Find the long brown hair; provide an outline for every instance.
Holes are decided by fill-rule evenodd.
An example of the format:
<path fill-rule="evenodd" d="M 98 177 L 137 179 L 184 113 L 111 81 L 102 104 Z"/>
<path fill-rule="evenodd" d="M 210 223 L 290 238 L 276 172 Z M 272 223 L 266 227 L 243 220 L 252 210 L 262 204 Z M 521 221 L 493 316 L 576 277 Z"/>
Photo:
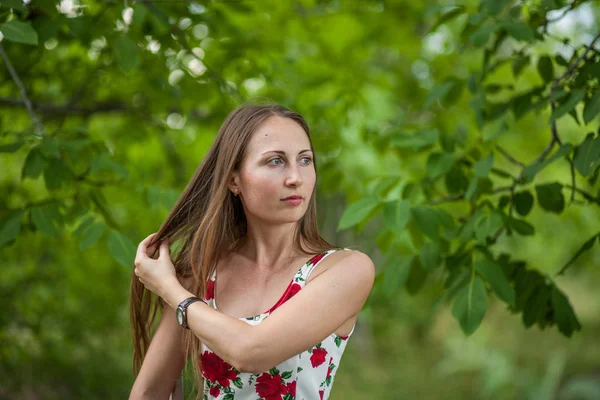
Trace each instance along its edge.
<path fill-rule="evenodd" d="M 178 248 L 170 253 L 178 277 L 187 278 L 194 276 L 192 287 L 187 289 L 202 299 L 206 294 L 206 283 L 220 259 L 238 248 L 247 231 L 247 223 L 240 198 L 233 195 L 228 187 L 229 178 L 240 166 L 250 139 L 259 126 L 270 117 L 278 116 L 292 119 L 303 128 L 310 142 L 310 149 L 314 151 L 307 123 L 301 115 L 279 105 L 252 104 L 239 106 L 229 114 L 220 128 L 217 136 L 207 154 L 159 230 L 152 244 L 167 239 L 172 243 L 179 241 Z M 130 316 L 134 348 L 133 359 L 134 377 L 138 375 L 150 343 L 150 331 L 155 319 L 158 308 L 164 306 L 161 298 L 155 299 L 133 273 L 130 291 Z M 306 213 L 297 224 L 294 235 L 294 251 L 309 255 L 336 248 L 321 236 L 317 225 L 315 185 Z M 191 356 L 197 384 L 201 378 L 200 340 L 189 330 L 183 330 L 186 360 Z M 316 171 L 316 159 L 314 165 Z"/>

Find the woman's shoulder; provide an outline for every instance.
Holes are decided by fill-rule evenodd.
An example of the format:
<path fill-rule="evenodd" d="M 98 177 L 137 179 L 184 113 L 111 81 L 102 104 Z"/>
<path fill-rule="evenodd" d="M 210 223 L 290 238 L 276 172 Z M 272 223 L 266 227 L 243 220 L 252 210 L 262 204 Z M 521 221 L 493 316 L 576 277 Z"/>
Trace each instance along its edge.
<path fill-rule="evenodd" d="M 319 266 L 317 275 L 331 269 L 335 269 L 343 273 L 347 272 L 349 270 L 355 271 L 360 270 L 365 274 L 365 279 L 369 279 L 370 275 L 374 277 L 375 272 L 374 263 L 368 255 L 358 250 L 340 247 L 321 253 L 323 255 L 327 254 L 326 258 L 322 260 L 322 265 Z"/>
<path fill-rule="evenodd" d="M 371 259 L 367 254 L 355 249 L 344 247 L 339 247 L 327 251 L 331 253 L 330 259 L 339 261 L 343 259 L 344 260 L 353 262 L 371 264 L 373 263 Z"/>

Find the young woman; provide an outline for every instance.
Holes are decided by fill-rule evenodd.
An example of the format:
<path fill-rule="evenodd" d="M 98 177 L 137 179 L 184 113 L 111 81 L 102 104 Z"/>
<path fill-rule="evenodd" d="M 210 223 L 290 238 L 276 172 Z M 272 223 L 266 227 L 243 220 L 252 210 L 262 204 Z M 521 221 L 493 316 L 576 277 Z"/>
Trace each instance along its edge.
<path fill-rule="evenodd" d="M 134 372 L 137 376 L 129 399 L 168 399 L 186 362 L 191 357 L 199 387 L 198 398 L 236 400 L 253 399 L 328 399 L 339 363 L 358 316 L 372 288 L 375 272 L 371 259 L 359 251 L 333 246 L 321 237 L 317 227 L 315 187 L 317 177 L 314 151 L 306 122 L 299 114 L 277 105 L 244 105 L 233 111 L 224 122 L 210 150 L 159 231 L 143 240 L 138 246 L 131 289 L 131 316 L 134 339 Z M 161 320 L 149 346 L 149 333 L 158 307 L 162 307 Z M 169 245 L 179 242 L 171 260 Z M 149 291 L 158 296 L 158 304 L 152 302 Z"/>

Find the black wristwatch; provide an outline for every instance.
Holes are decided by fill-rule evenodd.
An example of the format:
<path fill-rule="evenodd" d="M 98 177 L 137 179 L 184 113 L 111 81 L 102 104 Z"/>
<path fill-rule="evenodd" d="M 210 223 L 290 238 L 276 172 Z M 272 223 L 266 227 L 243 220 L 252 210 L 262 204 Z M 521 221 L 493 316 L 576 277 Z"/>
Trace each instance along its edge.
<path fill-rule="evenodd" d="M 197 297 L 189 297 L 181 302 L 177 307 L 176 311 L 177 323 L 184 328 L 189 329 L 187 322 L 187 307 L 191 304 L 198 301 L 203 301 L 206 305 L 207 303 L 201 299 Z"/>

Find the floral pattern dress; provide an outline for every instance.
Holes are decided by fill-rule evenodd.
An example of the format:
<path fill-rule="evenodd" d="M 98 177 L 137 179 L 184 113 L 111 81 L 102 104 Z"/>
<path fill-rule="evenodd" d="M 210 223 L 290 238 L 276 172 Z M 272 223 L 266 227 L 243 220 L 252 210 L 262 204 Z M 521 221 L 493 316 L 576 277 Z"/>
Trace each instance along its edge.
<path fill-rule="evenodd" d="M 294 356 L 271 369 L 258 374 L 254 373 L 241 372 L 223 360 L 203 344 L 201 350 L 202 371 L 204 378 L 204 399 L 234 400 L 300 400 L 327 399 L 331 390 L 333 381 L 348 340 L 354 331 L 354 326 L 348 336 L 339 336 L 334 333 L 308 350 Z M 263 314 L 239 319 L 251 325 L 257 325 L 267 318 L 269 314 L 296 294 L 304 287 L 309 275 L 323 258 L 339 250 L 349 250 L 345 248 L 336 248 L 314 256 L 300 268 L 277 303 Z M 216 270 L 209 279 L 206 300 L 210 306 L 217 310 L 214 294 Z"/>

